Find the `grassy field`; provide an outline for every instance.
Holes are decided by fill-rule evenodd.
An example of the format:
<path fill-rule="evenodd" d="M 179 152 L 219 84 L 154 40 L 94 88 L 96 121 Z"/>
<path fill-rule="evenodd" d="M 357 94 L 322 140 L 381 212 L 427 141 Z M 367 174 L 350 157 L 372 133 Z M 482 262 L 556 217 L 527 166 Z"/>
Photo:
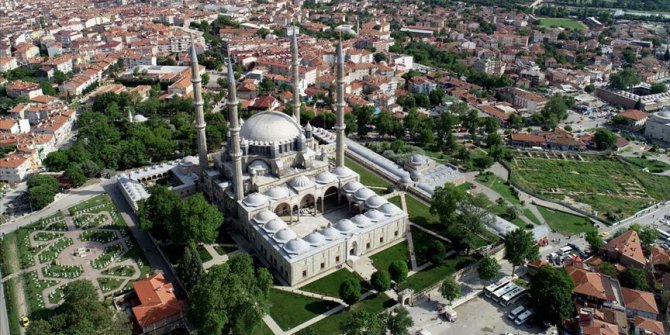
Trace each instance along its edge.
<path fill-rule="evenodd" d="M 439 223 L 439 218 L 436 216 L 430 213 L 430 207 L 426 205 L 420 201 L 410 194 L 406 194 L 405 198 L 410 221 L 423 226 L 427 226 L 427 228 L 431 228 L 430 225 Z"/>
<path fill-rule="evenodd" d="M 475 262 L 475 258 L 468 256 L 461 256 L 459 255 L 450 257 L 443 265 L 434 266 L 422 271 L 418 272 L 413 275 L 408 277 L 404 282 L 400 283 L 399 288 L 400 290 L 408 288 L 414 289 L 416 293 L 432 285 L 472 263 Z"/>
<path fill-rule="evenodd" d="M 497 193 L 503 198 L 510 203 L 514 205 L 521 205 L 521 203 L 517 196 L 513 193 L 513 189 L 497 176 L 492 174 L 481 174 L 476 177 L 476 180 L 485 186 L 491 189 Z"/>
<path fill-rule="evenodd" d="M 583 233 L 593 229 L 593 226 L 588 218 L 578 216 L 554 210 L 540 206 L 536 206 L 550 227 L 554 230 L 563 234 L 568 235 Z"/>
<path fill-rule="evenodd" d="M 274 335 L 274 334 L 268 326 L 261 319 L 260 322 L 254 328 L 250 333 L 250 335 Z"/>
<path fill-rule="evenodd" d="M 576 20 L 571 19 L 559 18 L 539 18 L 540 25 L 548 27 L 558 27 L 569 28 L 575 30 L 579 30 L 586 29 L 586 27 L 583 23 Z"/>
<path fill-rule="evenodd" d="M 339 297 L 339 288 L 342 282 L 351 278 L 359 281 L 363 292 L 367 291 L 370 288 L 367 282 L 357 274 L 345 269 L 341 269 L 327 276 L 301 287 L 301 290 L 317 293 L 333 297 Z"/>
<path fill-rule="evenodd" d="M 348 158 L 345 158 L 345 165 L 360 175 L 360 182 L 367 186 L 382 187 L 386 188 L 389 184 L 387 181 L 355 162 Z"/>
<path fill-rule="evenodd" d="M 269 314 L 282 329 L 286 330 L 290 329 L 323 313 L 339 305 L 336 302 L 321 300 L 274 289 L 271 289 L 269 295 L 270 307 Z"/>
<path fill-rule="evenodd" d="M 638 166 L 611 158 L 603 158 L 594 156 L 582 155 L 586 161 L 522 157 L 517 155 L 511 164 L 513 180 L 522 188 L 551 199 L 579 203 L 585 205 L 604 219 L 616 220 L 628 217 L 643 208 L 653 203 L 670 199 L 670 177 L 653 175 L 642 171 Z"/>
<path fill-rule="evenodd" d="M 649 159 L 634 157 L 626 157 L 625 160 L 629 162 L 642 168 L 647 168 L 651 172 L 659 173 L 670 169 L 670 165 L 666 163 L 657 160 Z"/>
<path fill-rule="evenodd" d="M 307 329 L 313 330 L 315 334 L 340 334 L 340 327 L 341 323 L 345 321 L 353 311 L 364 310 L 373 313 L 380 313 L 386 309 L 391 307 L 397 303 L 385 294 L 382 293 L 375 296 L 370 297 L 353 305 L 349 310 L 345 309 L 316 323 Z M 298 334 L 303 334 L 303 332 L 299 332 Z"/>
<path fill-rule="evenodd" d="M 18 278 L 12 278 L 4 283 L 5 293 L 5 300 L 1 303 L 6 303 L 8 307 L 8 321 L 11 335 L 19 335 L 21 330 L 20 329 L 18 308 L 18 303 L 15 299 L 17 292 Z"/>
<path fill-rule="evenodd" d="M 405 260 L 405 261 L 410 269 L 410 261 L 408 247 L 407 241 L 400 243 L 393 246 L 375 254 L 370 257 L 376 269 L 381 270 L 387 270 L 392 262 L 396 260 Z"/>

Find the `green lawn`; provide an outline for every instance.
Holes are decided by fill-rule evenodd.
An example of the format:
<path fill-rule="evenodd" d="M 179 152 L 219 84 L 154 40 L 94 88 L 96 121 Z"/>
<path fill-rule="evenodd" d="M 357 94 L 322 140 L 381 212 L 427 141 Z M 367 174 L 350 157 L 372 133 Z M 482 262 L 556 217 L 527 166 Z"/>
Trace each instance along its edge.
<path fill-rule="evenodd" d="M 351 278 L 357 280 L 361 283 L 362 291 L 364 292 L 368 290 L 369 286 L 367 282 L 357 274 L 343 268 L 327 276 L 306 285 L 300 288 L 302 290 L 321 294 L 333 297 L 339 297 L 339 288 L 342 282 Z"/>
<path fill-rule="evenodd" d="M 508 185 L 501 179 L 497 176 L 492 174 L 481 174 L 476 177 L 476 180 L 485 186 L 491 189 L 498 194 L 508 202 L 514 205 L 521 205 L 521 203 L 517 196 L 514 194 L 512 188 Z"/>
<path fill-rule="evenodd" d="M 548 27 L 557 27 L 570 28 L 576 30 L 582 30 L 587 28 L 583 23 L 576 20 L 563 18 L 539 18 L 540 25 Z"/>
<path fill-rule="evenodd" d="M 635 157 L 626 157 L 625 160 L 629 162 L 642 168 L 647 168 L 650 172 L 654 172 L 659 173 L 670 169 L 670 165 L 664 162 L 652 159 L 648 159 Z"/>
<path fill-rule="evenodd" d="M 430 213 L 430 207 L 417 199 L 413 196 L 409 194 L 406 194 L 405 198 L 410 221 L 415 223 L 426 227 L 430 229 L 430 225 L 439 223 L 439 218 L 436 216 Z"/>
<path fill-rule="evenodd" d="M 389 184 L 387 181 L 376 174 L 360 165 L 349 158 L 345 158 L 345 164 L 346 166 L 360 175 L 360 182 L 367 186 L 382 187 L 386 188 Z"/>
<path fill-rule="evenodd" d="M 213 257 L 206 249 L 203 245 L 197 245 L 197 247 L 196 248 L 199 255 L 202 263 L 204 263 L 208 261 L 213 259 Z"/>
<path fill-rule="evenodd" d="M 400 243 L 393 246 L 375 254 L 370 257 L 376 269 L 381 270 L 387 270 L 392 262 L 396 260 L 405 260 L 408 265 L 408 268 L 410 268 L 410 262 L 409 255 L 408 246 L 407 241 Z"/>
<path fill-rule="evenodd" d="M 539 206 L 536 206 L 550 227 L 556 231 L 566 235 L 571 235 L 586 232 L 593 229 L 589 219 L 566 213 Z"/>
<path fill-rule="evenodd" d="M 8 321 L 11 335 L 19 335 L 21 330 L 20 329 L 19 319 L 21 317 L 18 312 L 18 303 L 15 298 L 17 292 L 18 280 L 17 278 L 12 278 L 4 283 L 5 293 L 5 300 L 1 303 L 6 303 L 8 307 Z"/>
<path fill-rule="evenodd" d="M 532 211 L 527 208 L 523 208 L 523 214 L 530 220 L 537 225 L 541 225 L 541 221 L 534 215 Z"/>
<path fill-rule="evenodd" d="M 340 334 L 340 325 L 350 316 L 353 311 L 364 310 L 373 313 L 380 313 L 396 304 L 397 302 L 382 293 L 375 296 L 370 297 L 353 305 L 349 310 L 345 309 L 316 323 L 308 328 L 318 334 Z M 300 332 L 297 334 L 301 334 L 304 332 Z"/>
<path fill-rule="evenodd" d="M 274 289 L 271 289 L 269 295 L 270 308 L 269 309 L 269 314 L 282 329 L 288 330 L 325 312 L 340 305 L 334 302 L 316 299 Z"/>
<path fill-rule="evenodd" d="M 581 154 L 585 161 L 557 159 L 533 158 L 522 156 L 516 156 L 511 164 L 513 181 L 521 188 L 539 194 L 544 197 L 560 201 L 567 201 L 571 200 L 588 206 L 603 219 L 614 221 L 628 217 L 643 208 L 651 204 L 670 199 L 670 177 L 653 175 L 642 171 L 638 166 L 612 158 Z"/>
<path fill-rule="evenodd" d="M 434 266 L 422 271 L 418 272 L 413 275 L 408 277 L 404 282 L 400 283 L 399 288 L 400 290 L 410 288 L 417 292 L 418 292 L 438 282 L 439 281 L 472 263 L 475 262 L 475 258 L 468 256 L 463 256 L 457 255 L 450 258 L 442 265 Z"/>
<path fill-rule="evenodd" d="M 472 183 L 468 182 L 466 182 L 462 184 L 457 186 L 457 188 L 462 190 L 465 191 L 469 191 L 471 189 L 472 185 Z"/>
<path fill-rule="evenodd" d="M 249 334 L 250 335 L 274 335 L 270 328 L 266 325 L 264 321 L 260 320 L 260 321 Z"/>

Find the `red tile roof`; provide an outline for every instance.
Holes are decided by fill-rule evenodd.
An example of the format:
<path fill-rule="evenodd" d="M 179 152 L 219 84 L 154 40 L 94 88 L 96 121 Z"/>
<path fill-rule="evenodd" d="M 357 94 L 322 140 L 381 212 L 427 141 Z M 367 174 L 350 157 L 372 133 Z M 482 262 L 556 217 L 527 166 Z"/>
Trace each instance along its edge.
<path fill-rule="evenodd" d="M 602 249 L 611 252 L 615 252 L 622 256 L 626 257 L 642 265 L 646 264 L 646 260 L 642 248 L 639 237 L 636 231 L 630 230 L 625 233 L 609 241 Z"/>
<path fill-rule="evenodd" d="M 135 282 L 133 286 L 141 305 L 133 307 L 132 310 L 139 325 L 143 327 L 171 317 L 181 313 L 185 311 L 185 302 L 177 299 L 174 293 L 173 285 L 164 278 L 163 274 L 157 274 L 146 279 Z"/>
<path fill-rule="evenodd" d="M 624 304 L 627 309 L 632 309 L 651 313 L 658 314 L 659 312 L 657 305 L 655 301 L 654 294 L 650 292 L 641 291 L 622 287 L 621 289 L 622 295 L 623 293 Z"/>
<path fill-rule="evenodd" d="M 628 119 L 630 119 L 635 121 L 639 121 L 648 117 L 649 113 L 644 112 L 636 109 L 629 109 L 617 114 Z"/>
<path fill-rule="evenodd" d="M 665 335 L 665 330 L 662 322 L 645 318 L 644 317 L 636 316 L 634 320 L 636 328 L 647 331 L 655 335 Z"/>

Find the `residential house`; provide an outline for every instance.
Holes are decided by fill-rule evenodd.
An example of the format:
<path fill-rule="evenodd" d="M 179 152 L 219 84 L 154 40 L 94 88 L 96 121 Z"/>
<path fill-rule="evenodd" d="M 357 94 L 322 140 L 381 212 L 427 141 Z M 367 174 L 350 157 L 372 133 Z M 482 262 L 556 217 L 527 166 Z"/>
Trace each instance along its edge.
<path fill-rule="evenodd" d="M 546 104 L 548 100 L 547 98 L 538 94 L 514 87 L 509 88 L 505 88 L 500 90 L 501 94 L 506 100 L 514 105 L 514 106 L 525 109 L 526 112 L 533 114 L 542 110 Z"/>
<path fill-rule="evenodd" d="M 647 262 L 637 232 L 633 230 L 629 230 L 623 234 L 610 240 L 607 244 L 600 249 L 600 251 L 606 259 L 612 262 L 616 262 L 626 267 L 633 267 L 643 269 Z"/>
<path fill-rule="evenodd" d="M 143 334 L 160 335 L 169 333 L 183 326 L 185 317 L 186 307 L 186 303 L 182 300 L 177 299 L 174 290 L 173 284 L 167 281 L 163 275 L 159 273 L 148 278 L 136 281 L 133 286 L 139 304 L 132 307 L 132 313 L 134 320 L 141 330 Z"/>
<path fill-rule="evenodd" d="M 666 334 L 663 323 L 659 321 L 649 319 L 639 316 L 635 316 L 634 321 L 634 335 L 664 335 Z"/>
<path fill-rule="evenodd" d="M 5 87 L 6 92 L 7 96 L 13 98 L 24 97 L 30 99 L 43 94 L 41 87 L 39 83 L 27 82 L 21 80 L 17 80 L 12 82 Z"/>
<path fill-rule="evenodd" d="M 648 118 L 649 113 L 645 112 L 635 109 L 628 109 L 618 114 L 618 116 L 625 118 L 628 122 L 627 128 L 636 131 L 644 127 Z"/>
<path fill-rule="evenodd" d="M 0 57 L 0 72 L 7 72 L 12 70 L 18 68 L 18 63 L 16 58 L 12 57 Z"/>
<path fill-rule="evenodd" d="M 0 159 L 0 181 L 2 181 L 13 184 L 23 181 L 29 174 L 33 163 L 30 155 L 26 155 L 14 153 Z"/>
<path fill-rule="evenodd" d="M 653 293 L 622 287 L 621 291 L 623 295 L 624 302 L 628 317 L 640 316 L 648 319 L 655 320 L 658 318 L 659 310 L 654 297 Z"/>

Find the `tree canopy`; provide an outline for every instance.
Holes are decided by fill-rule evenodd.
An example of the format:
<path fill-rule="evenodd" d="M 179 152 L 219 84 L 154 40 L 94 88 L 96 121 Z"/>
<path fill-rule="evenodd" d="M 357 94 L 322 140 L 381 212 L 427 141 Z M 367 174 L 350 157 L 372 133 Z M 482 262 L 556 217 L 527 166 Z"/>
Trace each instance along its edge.
<path fill-rule="evenodd" d="M 628 67 L 617 73 L 610 74 L 610 85 L 615 88 L 625 90 L 639 83 L 640 81 L 639 77 L 635 69 Z"/>
<path fill-rule="evenodd" d="M 572 299 L 572 293 L 574 286 L 572 280 L 567 272 L 564 268 L 555 268 L 548 266 L 542 266 L 530 280 L 530 289 L 531 303 L 539 318 L 555 325 L 561 324 L 563 320 L 574 316 L 574 305 Z"/>
<path fill-rule="evenodd" d="M 342 300 L 348 304 L 353 304 L 358 301 L 361 297 L 361 288 L 359 280 L 354 278 L 349 278 L 341 283 L 339 289 L 339 295 Z"/>
<path fill-rule="evenodd" d="M 516 229 L 505 236 L 504 245 L 505 243 L 505 253 L 504 258 L 510 262 L 513 266 L 513 274 L 515 268 L 523 264 L 527 261 L 539 258 L 539 248 L 531 231 L 528 231 L 524 229 Z"/>
<path fill-rule="evenodd" d="M 479 264 L 477 269 L 479 277 L 483 280 L 487 281 L 496 278 L 496 277 L 500 271 L 501 267 L 497 260 L 491 256 L 487 256 L 482 259 Z"/>
<path fill-rule="evenodd" d="M 259 323 L 268 310 L 268 296 L 272 283 L 272 276 L 266 268 L 255 269 L 251 256 L 244 254 L 232 256 L 226 263 L 211 267 L 206 274 L 191 291 L 188 317 L 191 323 L 200 334 L 245 334 Z"/>

